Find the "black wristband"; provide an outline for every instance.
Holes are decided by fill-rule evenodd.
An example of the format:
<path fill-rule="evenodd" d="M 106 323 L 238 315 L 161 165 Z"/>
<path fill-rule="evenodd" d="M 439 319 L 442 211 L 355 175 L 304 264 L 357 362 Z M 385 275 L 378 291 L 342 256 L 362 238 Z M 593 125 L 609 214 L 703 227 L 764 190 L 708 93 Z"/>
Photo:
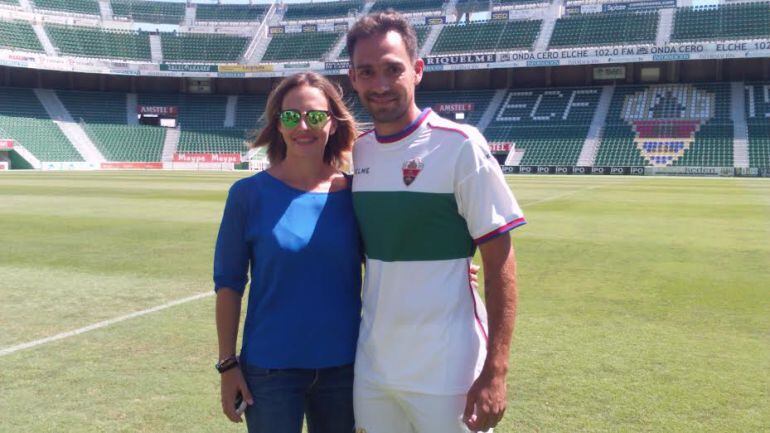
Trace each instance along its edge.
<path fill-rule="evenodd" d="M 237 366 L 238 366 L 238 360 L 237 356 L 233 355 L 223 360 L 221 360 L 214 366 L 220 374 Z"/>

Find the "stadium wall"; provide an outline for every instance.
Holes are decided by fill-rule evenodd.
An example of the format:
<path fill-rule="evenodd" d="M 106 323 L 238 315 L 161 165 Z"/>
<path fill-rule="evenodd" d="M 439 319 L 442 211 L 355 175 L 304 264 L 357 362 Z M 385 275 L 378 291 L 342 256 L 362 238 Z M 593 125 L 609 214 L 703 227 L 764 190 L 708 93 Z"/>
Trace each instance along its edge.
<path fill-rule="evenodd" d="M 632 63 L 613 65 L 624 67 L 626 71 L 624 79 L 598 80 L 594 78 L 593 69 L 603 65 L 576 65 L 553 67 L 510 68 L 426 72 L 421 89 L 426 90 L 453 90 L 585 86 L 597 85 L 624 84 L 687 83 L 742 81 L 770 81 L 770 58 L 747 59 L 697 60 L 685 61 Z M 130 76 L 57 71 L 0 66 L 0 86 L 70 90 L 109 91 L 132 93 L 189 93 L 191 84 L 197 79 L 186 77 L 172 77 Z M 213 94 L 266 94 L 282 77 L 250 78 L 208 78 Z M 341 83 L 345 89 L 350 89 L 346 74 L 337 73 L 329 77 Z M 645 70 L 655 69 L 659 71 L 658 80 L 645 79 Z"/>

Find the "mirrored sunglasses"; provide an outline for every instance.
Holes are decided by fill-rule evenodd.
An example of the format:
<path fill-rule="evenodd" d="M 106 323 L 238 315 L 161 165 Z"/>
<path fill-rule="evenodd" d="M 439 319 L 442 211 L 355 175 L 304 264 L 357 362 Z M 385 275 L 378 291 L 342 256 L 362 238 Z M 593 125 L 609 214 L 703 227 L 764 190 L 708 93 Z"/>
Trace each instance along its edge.
<path fill-rule="evenodd" d="M 312 110 L 302 113 L 297 110 L 284 110 L 279 113 L 279 120 L 284 127 L 288 129 L 293 129 L 299 124 L 303 116 L 308 127 L 315 129 L 320 129 L 329 121 L 331 114 L 329 111 L 319 110 Z"/>

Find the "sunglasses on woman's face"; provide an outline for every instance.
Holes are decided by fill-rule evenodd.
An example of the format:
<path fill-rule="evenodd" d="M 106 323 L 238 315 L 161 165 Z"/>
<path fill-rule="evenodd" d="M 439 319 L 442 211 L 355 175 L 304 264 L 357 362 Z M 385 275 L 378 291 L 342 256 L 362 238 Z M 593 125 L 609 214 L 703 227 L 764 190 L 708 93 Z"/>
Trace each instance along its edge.
<path fill-rule="evenodd" d="M 329 111 L 319 110 L 310 110 L 303 113 L 297 110 L 289 109 L 291 110 L 284 110 L 279 113 L 279 118 L 282 125 L 288 129 L 292 129 L 296 127 L 304 116 L 305 121 L 308 126 L 313 129 L 321 129 L 329 121 L 331 113 Z"/>

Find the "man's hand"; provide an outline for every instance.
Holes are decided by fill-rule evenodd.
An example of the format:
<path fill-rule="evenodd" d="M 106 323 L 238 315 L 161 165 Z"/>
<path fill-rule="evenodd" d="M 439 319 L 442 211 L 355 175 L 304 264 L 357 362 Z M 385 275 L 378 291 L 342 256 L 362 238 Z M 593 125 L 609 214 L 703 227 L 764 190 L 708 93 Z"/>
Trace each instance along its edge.
<path fill-rule="evenodd" d="M 253 399 L 239 366 L 228 370 L 221 374 L 221 401 L 223 413 L 234 423 L 238 423 L 242 422 L 242 414 L 236 411 L 235 403 L 238 393 L 242 396 L 244 401 L 249 405 L 253 405 Z"/>
<path fill-rule="evenodd" d="M 467 395 L 466 406 L 464 411 L 463 420 L 468 428 L 473 432 L 486 431 L 496 426 L 503 417 L 507 405 L 505 374 L 489 374 L 482 372 L 478 379 L 472 385 Z"/>
<path fill-rule="evenodd" d="M 476 265 L 471 262 L 469 266 L 469 270 L 470 282 L 471 286 L 474 290 L 478 290 L 478 282 L 479 278 L 478 275 L 480 268 L 480 266 Z"/>

